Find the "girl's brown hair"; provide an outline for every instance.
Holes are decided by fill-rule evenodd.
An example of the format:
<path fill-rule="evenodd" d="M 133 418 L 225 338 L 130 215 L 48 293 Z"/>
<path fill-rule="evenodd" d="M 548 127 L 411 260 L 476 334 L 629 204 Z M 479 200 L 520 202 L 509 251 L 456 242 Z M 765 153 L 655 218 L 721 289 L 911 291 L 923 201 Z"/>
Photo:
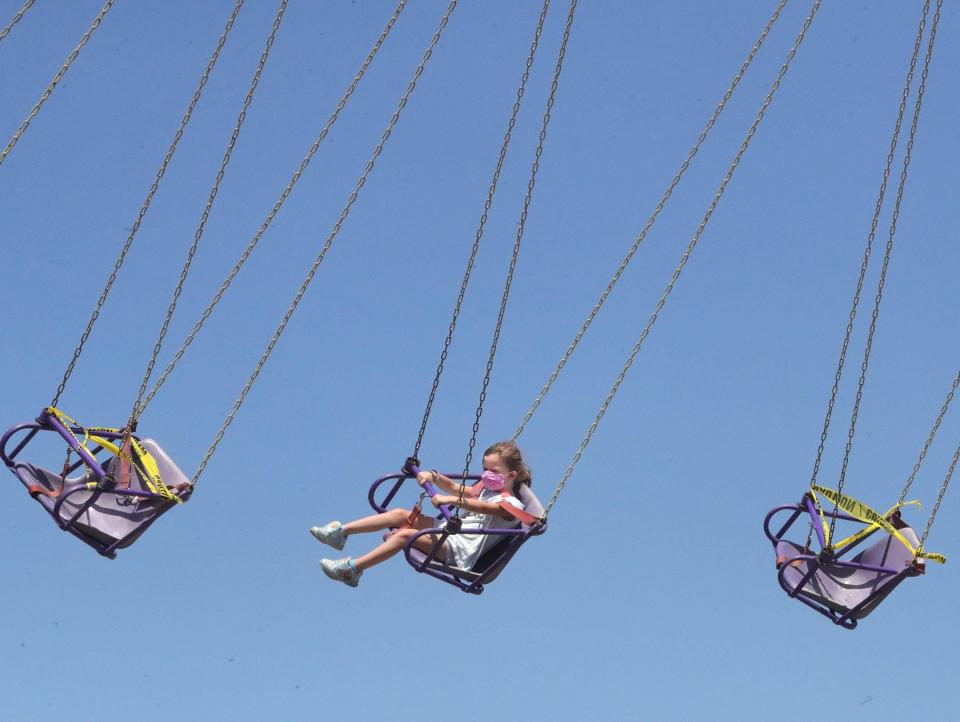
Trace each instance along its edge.
<path fill-rule="evenodd" d="M 517 472 L 515 483 L 530 485 L 532 484 L 532 474 L 530 469 L 524 460 L 522 453 L 516 443 L 510 440 L 493 443 L 484 453 L 484 457 L 493 454 L 498 454 L 503 460 L 509 470 Z"/>

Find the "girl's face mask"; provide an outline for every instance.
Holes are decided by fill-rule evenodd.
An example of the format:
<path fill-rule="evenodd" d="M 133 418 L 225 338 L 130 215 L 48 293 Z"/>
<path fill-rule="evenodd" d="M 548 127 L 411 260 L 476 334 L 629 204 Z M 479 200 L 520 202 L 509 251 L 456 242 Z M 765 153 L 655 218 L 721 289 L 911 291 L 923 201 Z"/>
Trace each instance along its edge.
<path fill-rule="evenodd" d="M 485 489 L 494 492 L 499 492 L 503 490 L 505 486 L 505 477 L 497 472 L 485 470 L 481 476 L 481 480 Z"/>

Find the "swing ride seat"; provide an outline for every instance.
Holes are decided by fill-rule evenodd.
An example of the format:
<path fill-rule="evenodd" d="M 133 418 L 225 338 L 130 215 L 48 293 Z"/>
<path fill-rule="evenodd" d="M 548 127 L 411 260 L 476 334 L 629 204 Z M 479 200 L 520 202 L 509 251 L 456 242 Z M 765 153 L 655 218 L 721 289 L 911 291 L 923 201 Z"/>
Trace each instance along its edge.
<path fill-rule="evenodd" d="M 36 422 L 20 424 L 9 429 L 0 440 L 0 458 L 38 503 L 42 506 L 61 529 L 70 533 L 108 558 L 115 559 L 117 550 L 132 545 L 156 519 L 178 502 L 152 491 L 144 484 L 139 473 L 131 472 L 128 486 L 118 485 L 119 459 L 113 456 L 101 462 L 95 457 L 105 449 L 99 445 L 90 449 L 78 444 L 72 434 L 83 434 L 83 428 L 66 428 L 53 417 L 41 415 Z M 57 433 L 81 457 L 62 474 L 19 460 L 18 456 L 40 432 Z M 155 460 L 163 482 L 180 501 L 187 501 L 192 491 L 191 482 L 154 440 L 134 437 Z M 96 434 L 106 439 L 122 441 L 121 433 L 98 430 Z M 25 435 L 8 453 L 8 448 L 16 438 Z"/>
<path fill-rule="evenodd" d="M 408 562 L 414 569 L 457 587 L 466 593 L 481 594 L 485 584 L 494 581 L 520 547 L 530 538 L 545 533 L 546 526 L 535 521 L 543 515 L 543 506 L 527 485 L 521 485 L 517 493 L 527 515 L 518 528 L 508 529 L 464 530 L 456 533 L 464 535 L 481 535 L 485 537 L 485 549 L 471 570 L 465 570 L 439 561 L 413 546 L 416 540 L 423 536 L 434 535 L 441 540 L 452 534 L 444 528 L 433 528 L 420 531 L 407 542 L 404 553 Z M 508 511 L 515 508 L 507 503 L 501 506 Z"/>
<path fill-rule="evenodd" d="M 468 535 L 482 535 L 487 537 L 485 548 L 477 562 L 470 571 L 438 561 L 414 547 L 414 542 L 422 536 L 433 535 L 442 540 L 452 534 L 448 529 L 436 527 L 422 530 L 411 538 L 405 546 L 404 555 L 408 562 L 415 570 L 452 585 L 468 593 L 481 594 L 485 584 L 495 579 L 522 545 L 531 537 L 541 535 L 546 531 L 547 525 L 538 521 L 545 511 L 537 497 L 527 485 L 521 485 L 516 494 L 524 506 L 523 513 L 506 503 L 501 506 L 506 510 L 519 516 L 520 527 L 482 530 L 464 530 L 457 533 Z M 368 494 L 368 499 L 373 509 L 379 513 L 384 513 L 405 480 L 415 477 L 404 473 L 397 473 L 378 478 L 372 485 Z M 379 487 L 390 480 L 396 481 L 382 503 L 375 499 Z M 452 480 L 477 481 L 479 476 L 471 475 L 443 474 Z"/>
<path fill-rule="evenodd" d="M 923 574 L 924 560 L 915 560 L 913 553 L 894 537 L 882 532 L 881 538 L 848 560 L 841 558 L 861 542 L 877 533 L 878 529 L 855 542 L 834 550 L 832 555 L 821 555 L 783 537 L 803 512 L 810 514 L 816 526 L 821 520 L 806 498 L 803 504 L 782 505 L 771 511 L 765 519 L 764 530 L 775 549 L 779 584 L 785 592 L 846 629 L 855 629 L 858 621 L 870 614 L 905 578 Z M 899 521 L 898 530 L 916 549 L 920 541 L 913 529 Z M 770 523 L 780 512 L 791 512 L 789 519 L 777 533 L 770 532 Z M 837 518 L 848 521 L 859 521 L 853 517 L 838 511 Z"/>

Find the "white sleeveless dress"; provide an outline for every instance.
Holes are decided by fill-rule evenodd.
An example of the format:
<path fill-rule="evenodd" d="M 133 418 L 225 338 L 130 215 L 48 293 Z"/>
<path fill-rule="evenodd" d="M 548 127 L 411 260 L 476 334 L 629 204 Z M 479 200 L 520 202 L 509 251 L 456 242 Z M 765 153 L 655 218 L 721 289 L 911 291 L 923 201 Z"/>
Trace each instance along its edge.
<path fill-rule="evenodd" d="M 461 533 L 449 536 L 446 541 L 446 562 L 463 570 L 470 570 L 484 552 L 502 537 L 495 535 L 468 534 L 462 533 L 472 529 L 497 529 L 516 528 L 520 523 L 514 519 L 507 520 L 495 514 L 482 514 L 470 512 L 463 519 Z M 493 492 L 483 488 L 479 497 L 480 502 L 495 503 L 504 501 L 521 510 L 524 508 L 522 502 L 514 496 L 500 492 Z"/>

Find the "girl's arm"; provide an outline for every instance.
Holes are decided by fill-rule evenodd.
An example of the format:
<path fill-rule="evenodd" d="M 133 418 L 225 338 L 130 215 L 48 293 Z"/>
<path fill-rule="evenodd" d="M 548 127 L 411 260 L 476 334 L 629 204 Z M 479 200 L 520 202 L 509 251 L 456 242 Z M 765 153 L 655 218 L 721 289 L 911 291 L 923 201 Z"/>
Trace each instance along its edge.
<path fill-rule="evenodd" d="M 475 498 L 464 495 L 461 501 L 459 494 L 455 495 L 448 495 L 438 494 L 431 499 L 434 506 L 437 507 L 442 504 L 457 506 L 465 510 L 481 514 L 494 515 L 498 516 L 508 521 L 513 520 L 512 516 L 501 508 L 498 503 L 492 502 L 485 502 Z"/>
<path fill-rule="evenodd" d="M 432 483 L 451 494 L 456 494 L 458 498 L 462 494 L 466 498 L 473 495 L 472 487 L 452 480 L 444 475 L 430 471 L 421 471 L 417 478 L 418 482 L 422 485 L 424 481 L 428 481 Z M 461 486 L 463 488 L 461 493 Z"/>

